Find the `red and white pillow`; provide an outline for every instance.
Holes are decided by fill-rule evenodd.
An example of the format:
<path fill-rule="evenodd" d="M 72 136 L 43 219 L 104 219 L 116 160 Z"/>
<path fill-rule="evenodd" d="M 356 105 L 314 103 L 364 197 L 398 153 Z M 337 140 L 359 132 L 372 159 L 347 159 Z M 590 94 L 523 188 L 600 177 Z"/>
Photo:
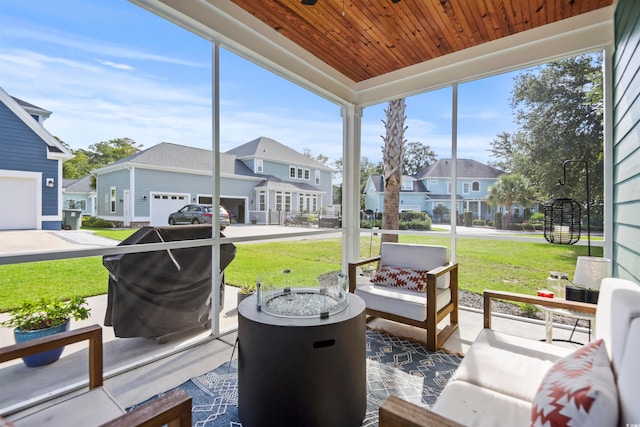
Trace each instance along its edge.
<path fill-rule="evenodd" d="M 616 426 L 618 421 L 618 400 L 616 384 L 604 342 L 600 339 L 584 346 L 555 363 L 542 380 L 533 402 L 531 417 L 531 427 L 537 427 L 578 426 L 582 427 L 595 426 L 601 427 L 608 426 Z"/>
<path fill-rule="evenodd" d="M 391 266 L 382 266 L 376 273 L 371 282 L 375 284 L 402 288 L 414 291 L 423 291 L 427 285 L 427 276 L 428 270 L 423 270 Z"/>

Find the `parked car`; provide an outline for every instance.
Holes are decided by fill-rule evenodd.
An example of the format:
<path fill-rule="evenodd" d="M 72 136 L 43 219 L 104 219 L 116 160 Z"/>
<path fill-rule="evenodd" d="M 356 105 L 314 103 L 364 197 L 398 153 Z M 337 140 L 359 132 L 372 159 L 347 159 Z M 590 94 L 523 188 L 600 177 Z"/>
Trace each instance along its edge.
<path fill-rule="evenodd" d="M 213 207 L 210 205 L 194 204 L 190 204 L 184 206 L 176 212 L 170 214 L 168 220 L 169 225 L 184 224 L 189 224 L 212 223 L 212 213 Z M 219 217 L 220 225 L 220 229 L 223 230 L 230 225 L 229 215 L 224 207 L 220 206 Z"/>

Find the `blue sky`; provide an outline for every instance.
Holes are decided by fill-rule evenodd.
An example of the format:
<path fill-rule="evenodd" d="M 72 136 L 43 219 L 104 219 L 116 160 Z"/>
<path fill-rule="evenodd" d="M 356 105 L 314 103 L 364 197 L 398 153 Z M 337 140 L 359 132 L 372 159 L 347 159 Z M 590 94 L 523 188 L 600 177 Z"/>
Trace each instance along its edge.
<path fill-rule="evenodd" d="M 124 0 L 34 0 L 30 1 L 0 0 L 0 86 L 9 94 L 54 112 L 44 125 L 47 129 L 75 149 L 116 138 L 128 137 L 147 148 L 163 141 L 203 148 L 211 148 L 211 64 L 212 48 L 210 43 Z M 339 107 L 222 49 L 221 57 L 221 150 L 225 151 L 261 136 L 273 138 L 299 151 L 309 148 L 313 154 L 321 153 L 333 160 L 341 156 L 342 124 Z M 508 104 L 514 73 L 459 85 L 458 157 L 487 161 L 489 143 L 500 131 L 514 131 L 511 109 Z M 418 141 L 431 146 L 440 158 L 450 157 L 451 125 L 451 88 L 407 98 L 407 141 Z M 380 161 L 385 104 L 365 108 L 362 125 L 363 155 L 374 161 Z"/>

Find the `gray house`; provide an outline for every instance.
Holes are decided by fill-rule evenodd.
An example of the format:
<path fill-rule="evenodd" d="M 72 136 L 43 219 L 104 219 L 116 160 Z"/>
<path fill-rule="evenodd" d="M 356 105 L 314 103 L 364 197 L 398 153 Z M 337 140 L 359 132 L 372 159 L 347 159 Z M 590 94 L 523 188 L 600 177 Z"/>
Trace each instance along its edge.
<path fill-rule="evenodd" d="M 16 98 L 10 96 L 0 87 L 0 201 L 0 229 L 61 229 L 62 221 L 62 163 L 74 156 L 62 144 L 43 127 L 42 123 L 50 116 L 51 112 Z"/>
<path fill-rule="evenodd" d="M 441 159 L 413 176 L 402 176 L 399 211 L 408 211 L 427 212 L 431 218 L 449 221 L 447 217 L 440 218 L 432 213 L 437 206 L 444 206 L 451 213 L 452 173 L 452 159 Z M 472 159 L 457 159 L 457 212 L 472 211 L 474 219 L 493 220 L 492 216 L 495 209 L 487 204 L 489 187 L 505 172 Z M 382 175 L 376 174 L 370 176 L 364 188 L 365 202 L 365 210 L 370 210 L 376 212 L 382 212 L 384 199 L 384 180 Z M 520 208 L 514 205 L 514 209 Z"/>
<path fill-rule="evenodd" d="M 166 225 L 168 215 L 188 203 L 212 203 L 212 151 L 164 142 L 150 148 L 96 170 L 97 216 L 123 226 Z M 331 203 L 331 183 L 332 169 L 269 138 L 262 137 L 220 154 L 220 204 L 226 208 L 235 223 L 282 223 L 287 215 L 303 212 L 318 212 L 325 206 Z"/>

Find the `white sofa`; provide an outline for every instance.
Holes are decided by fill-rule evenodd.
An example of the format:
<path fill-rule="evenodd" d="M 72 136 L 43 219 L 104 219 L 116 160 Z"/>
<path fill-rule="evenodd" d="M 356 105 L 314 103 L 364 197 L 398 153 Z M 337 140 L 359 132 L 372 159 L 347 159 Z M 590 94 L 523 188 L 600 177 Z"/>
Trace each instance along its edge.
<path fill-rule="evenodd" d="M 583 420 L 572 425 L 612 425 L 627 426 L 640 424 L 640 394 L 637 389 L 640 381 L 640 286 L 628 280 L 610 278 L 603 279 L 596 311 L 595 339 L 590 344 L 576 350 L 507 334 L 491 330 L 491 301 L 495 298 L 558 306 L 569 305 L 574 309 L 587 312 L 593 309 L 593 305 L 532 297 L 508 293 L 485 291 L 485 327 L 471 346 L 460 366 L 443 391 L 431 411 L 426 410 L 394 397 L 386 400 L 380 408 L 380 426 L 452 426 L 457 425 L 480 426 L 517 426 L 540 425 L 550 426 L 555 424 L 532 423 L 532 408 L 540 409 L 541 398 L 547 399 L 549 394 L 545 392 L 552 381 L 559 381 L 565 387 L 579 388 L 568 380 L 574 377 L 559 369 L 575 359 L 577 354 L 595 347 L 597 340 L 602 339 L 607 350 L 599 349 L 604 359 L 597 368 L 601 372 L 610 371 L 610 380 L 590 371 L 582 378 L 591 388 L 589 393 L 598 388 L 598 403 L 613 399 L 606 407 L 596 407 L 595 402 Z M 546 400 L 545 412 L 558 402 Z M 563 376 L 555 376 L 559 371 Z M 596 369 L 595 361 L 591 366 Z"/>
<path fill-rule="evenodd" d="M 380 255 L 349 264 L 349 289 L 365 301 L 367 314 L 372 318 L 378 317 L 426 329 L 426 345 L 428 349 L 434 351 L 438 349 L 458 326 L 458 264 L 450 262 L 449 248 L 442 246 L 382 242 Z M 384 285 L 373 283 L 372 278 L 358 273 L 357 267 L 379 261 L 379 271 L 387 267 L 426 272 L 420 278 L 427 278 L 423 289 L 419 291 L 397 287 L 395 282 Z M 449 315 L 449 322 L 438 332 L 437 325 Z"/>

